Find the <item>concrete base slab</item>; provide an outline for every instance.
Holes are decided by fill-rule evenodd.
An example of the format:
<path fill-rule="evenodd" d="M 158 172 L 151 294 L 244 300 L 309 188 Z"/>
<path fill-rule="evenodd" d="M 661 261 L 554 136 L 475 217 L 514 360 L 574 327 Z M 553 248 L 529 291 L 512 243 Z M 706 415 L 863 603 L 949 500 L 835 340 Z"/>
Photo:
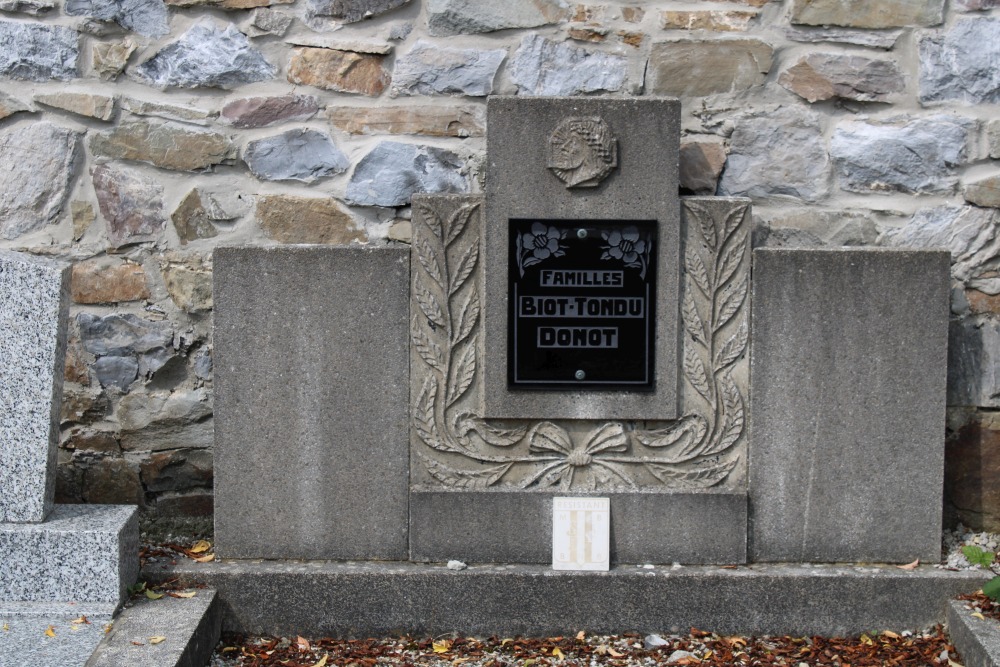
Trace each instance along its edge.
<path fill-rule="evenodd" d="M 990 618 L 981 619 L 971 616 L 973 612 L 967 608 L 964 601 L 953 600 L 948 602 L 947 615 L 948 630 L 952 640 L 962 659 L 962 664 L 966 667 L 997 667 L 1000 663 L 1000 622 Z"/>
<path fill-rule="evenodd" d="M 0 602 L 0 667 L 82 667 L 104 636 L 106 627 L 111 623 L 117 604 L 111 603 L 84 604 L 43 602 Z M 87 622 L 76 622 L 84 617 Z"/>
<path fill-rule="evenodd" d="M 552 563 L 552 497 L 567 493 L 486 491 L 428 491 L 413 489 L 410 495 L 410 558 L 415 561 L 438 562 L 456 559 L 471 563 Z M 741 564 L 746 562 L 747 526 L 747 497 L 745 493 L 725 492 L 695 493 L 673 492 L 606 493 L 611 503 L 611 559 L 613 563 L 654 564 Z"/>
<path fill-rule="evenodd" d="M 112 630 L 95 650 L 85 667 L 121 667 L 127 665 L 165 667 L 204 667 L 208 662 L 219 638 L 221 617 L 218 612 L 216 591 L 208 589 L 198 590 L 195 597 L 187 599 L 167 596 L 157 600 L 142 599 L 133 606 L 125 609 L 115 622 Z M 150 644 L 150 637 L 165 637 L 161 643 Z"/>
<path fill-rule="evenodd" d="M 980 572 L 951 572 L 923 566 L 909 572 L 890 566 L 751 565 L 732 569 L 704 566 L 678 568 L 625 566 L 606 572 L 556 572 L 547 567 L 530 565 L 477 565 L 458 571 L 439 565 L 404 563 L 339 563 L 324 561 L 226 561 L 204 564 L 181 562 L 174 566 L 159 563 L 146 568 L 142 577 L 152 583 L 176 578 L 185 586 L 199 581 L 219 591 L 223 630 L 252 634 L 356 637 L 401 634 L 431 635 L 454 632 L 470 635 L 515 634 L 546 636 L 586 631 L 599 633 L 688 631 L 692 626 L 721 633 L 819 635 L 855 634 L 875 628 L 899 630 L 923 628 L 944 621 L 946 602 L 957 594 L 978 590 L 988 577 Z"/>
<path fill-rule="evenodd" d="M 137 512 L 135 506 L 95 505 L 56 505 L 46 522 L 36 524 L 0 523 L 0 601 L 74 601 L 78 603 L 107 602 L 118 605 L 125 599 L 127 587 L 135 581 L 139 571 L 138 554 L 139 534 Z"/>

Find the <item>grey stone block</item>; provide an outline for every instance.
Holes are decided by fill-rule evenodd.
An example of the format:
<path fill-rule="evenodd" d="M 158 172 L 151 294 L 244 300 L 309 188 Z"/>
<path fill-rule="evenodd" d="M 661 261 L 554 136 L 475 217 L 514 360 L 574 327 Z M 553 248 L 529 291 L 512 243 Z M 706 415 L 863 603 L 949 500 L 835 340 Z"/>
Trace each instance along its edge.
<path fill-rule="evenodd" d="M 492 342 L 485 348 L 484 389 L 485 416 L 503 418 L 592 418 L 595 414 L 607 419 L 672 419 L 678 416 L 678 358 L 680 211 L 678 192 L 679 117 L 680 103 L 676 99 L 566 98 L 535 98 L 491 97 L 488 101 L 486 192 L 486 224 L 483 237 L 485 288 L 483 327 L 486 339 Z M 508 391 L 507 386 L 507 358 L 508 220 L 512 218 L 608 220 L 657 220 L 659 224 L 659 245 L 656 293 L 658 304 L 655 357 L 656 388 L 652 393 Z M 618 167 L 596 187 L 569 188 L 546 167 L 546 150 L 553 132 L 564 119 L 571 117 L 602 117 L 618 141 Z"/>
<path fill-rule="evenodd" d="M 215 517 L 217 553 L 225 558 L 406 559 L 407 555 L 408 430 L 409 250 L 401 247 L 293 247 L 219 248 L 214 255 L 215 333 Z"/>
<path fill-rule="evenodd" d="M 46 522 L 39 524 L 0 524 L 0 601 L 103 603 L 119 604 L 126 596 L 128 587 L 137 579 L 139 568 L 138 558 L 139 538 L 137 509 L 132 506 L 98 505 L 56 505 Z"/>
<path fill-rule="evenodd" d="M 484 491 L 478 492 L 412 490 L 410 498 L 410 540 L 412 560 L 438 562 L 456 559 L 472 563 L 552 563 L 552 497 L 566 493 Z M 685 493 L 681 492 L 609 493 L 611 504 L 611 563 L 633 563 L 734 564 L 746 562 L 746 527 L 747 499 L 744 493 L 724 492 Z"/>
<path fill-rule="evenodd" d="M 63 378 L 70 275 L 69 265 L 28 255 L 0 250 L 0 444 L 0 522 L 42 522 L 52 509 Z"/>
<path fill-rule="evenodd" d="M 947 610 L 947 624 L 950 637 L 961 657 L 961 663 L 966 667 L 997 667 L 1000 663 L 1000 624 L 993 618 L 981 619 L 971 616 L 973 612 L 965 607 L 966 603 L 958 600 L 949 600 Z"/>
<path fill-rule="evenodd" d="M 541 565 L 475 565 L 457 572 L 442 565 L 308 562 L 228 562 L 201 564 L 188 561 L 173 567 L 143 570 L 146 581 L 159 581 L 178 577 L 182 583 L 203 582 L 218 590 L 223 606 L 223 630 L 248 633 L 367 637 L 388 634 L 444 634 L 553 636 L 559 634 L 623 632 L 687 632 L 692 626 L 725 634 L 849 635 L 877 629 L 918 629 L 944 621 L 946 600 L 959 593 L 977 590 L 989 577 L 978 571 L 949 572 L 924 565 L 911 572 L 891 566 L 851 566 L 758 565 L 728 569 L 713 567 L 617 567 L 608 572 L 557 572 Z"/>
<path fill-rule="evenodd" d="M 117 607 L 117 603 L 91 603 L 82 605 L 74 602 L 0 602 L 0 627 L 5 628 L 0 633 L 0 667 L 81 667 L 86 664 L 92 652 L 101 641 Z M 53 636 L 45 634 L 50 628 Z"/>
<path fill-rule="evenodd" d="M 141 600 L 123 611 L 116 620 L 111 631 L 94 650 L 85 667 L 121 667 L 127 665 L 165 667 L 203 667 L 209 663 L 220 634 L 221 621 L 216 592 L 210 589 L 198 590 L 195 597 L 186 599 L 167 596 L 157 600 Z M 164 636 L 165 640 L 157 644 L 148 643 L 152 636 Z"/>
<path fill-rule="evenodd" d="M 949 252 L 941 251 L 760 249 L 754 251 L 749 469 L 751 561 L 888 562 L 937 561 L 940 557 L 949 291 Z"/>

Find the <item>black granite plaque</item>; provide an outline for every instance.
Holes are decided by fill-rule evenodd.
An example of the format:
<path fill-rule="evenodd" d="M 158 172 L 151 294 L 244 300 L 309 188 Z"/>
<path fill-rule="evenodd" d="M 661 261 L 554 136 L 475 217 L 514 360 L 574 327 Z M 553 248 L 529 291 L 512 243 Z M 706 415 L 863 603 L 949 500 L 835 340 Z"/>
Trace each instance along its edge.
<path fill-rule="evenodd" d="M 508 306 L 508 386 L 512 389 L 577 389 L 653 391 L 657 223 L 653 221 L 513 219 L 509 221 L 510 248 Z"/>

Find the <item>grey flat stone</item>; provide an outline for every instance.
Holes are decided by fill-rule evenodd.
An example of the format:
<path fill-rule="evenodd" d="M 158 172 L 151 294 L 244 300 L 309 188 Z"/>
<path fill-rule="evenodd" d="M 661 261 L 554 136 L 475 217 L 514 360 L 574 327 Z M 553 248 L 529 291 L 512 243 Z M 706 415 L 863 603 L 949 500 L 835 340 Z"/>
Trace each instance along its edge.
<path fill-rule="evenodd" d="M 301 247 L 221 248 L 214 252 L 215 334 L 215 516 L 217 552 L 222 557 L 261 558 L 357 558 L 398 559 L 407 557 L 408 427 L 408 248 Z"/>
<path fill-rule="evenodd" d="M 166 596 L 157 600 L 140 599 L 136 604 L 124 610 L 114 622 L 112 630 L 98 645 L 85 667 L 121 667 L 125 666 L 172 667 L 203 667 L 209 663 L 220 634 L 221 616 L 219 612 L 216 591 L 209 589 L 200 589 L 193 598 L 177 598 Z M 150 637 L 165 637 L 164 641 L 154 644 L 150 643 Z"/>
<path fill-rule="evenodd" d="M 577 47 L 565 42 L 556 42 L 535 34 L 529 34 L 523 38 L 509 65 L 509 73 L 512 81 L 516 84 L 521 95 L 569 96 L 587 93 L 619 91 L 625 85 L 628 69 L 628 61 L 626 57 Z"/>
<path fill-rule="evenodd" d="M 163 0 L 67 0 L 65 10 L 68 15 L 83 16 L 104 21 L 114 21 L 126 29 L 148 37 L 160 37 L 169 33 L 169 13 Z"/>
<path fill-rule="evenodd" d="M 67 316 L 69 303 L 70 268 L 68 264 L 23 254 L 0 250 L 0 444 L 0 522 L 41 522 L 47 517 L 53 506 L 57 448 L 65 356 Z"/>
<path fill-rule="evenodd" d="M 168 45 L 133 70 L 138 81 L 161 88 L 172 87 L 192 88 L 197 87 L 214 87 L 230 89 L 243 84 L 266 80 L 274 77 L 277 71 L 232 23 L 222 30 L 211 21 L 206 19 L 194 25 L 176 41 Z"/>
<path fill-rule="evenodd" d="M 0 601 L 103 603 L 120 604 L 138 573 L 138 515 L 135 506 L 103 505 L 56 505 L 46 522 L 38 524 L 0 523 L 0 561 L 5 565 L 0 570 Z"/>
<path fill-rule="evenodd" d="M 448 48 L 419 39 L 409 51 L 396 60 L 392 81 L 392 95 L 435 95 L 448 94 L 474 96 L 486 96 L 493 92 L 493 82 L 499 68 L 507 53 L 504 49 L 489 50 Z"/>
<path fill-rule="evenodd" d="M 966 667 L 997 667 L 1000 663 L 1000 624 L 993 618 L 980 619 L 972 616 L 972 610 L 966 608 L 966 602 L 959 600 L 949 600 L 947 610 L 947 622 L 949 634 L 962 659 L 962 664 Z"/>
<path fill-rule="evenodd" d="M 54 224 L 61 219 L 80 152 L 80 133 L 46 122 L 35 122 L 30 124 L 7 129 L 0 136 L 0 163 L 8 166 L 8 174 L 0 184 L 0 238 L 13 239 L 49 224 Z"/>
<path fill-rule="evenodd" d="M 929 34 L 919 41 L 920 70 L 919 81 L 921 103 L 951 100 L 957 100 L 970 104 L 995 104 L 1000 102 L 1000 71 L 993 65 L 1000 56 L 1000 20 L 993 18 L 960 18 L 950 29 Z"/>
<path fill-rule="evenodd" d="M 354 205 L 390 207 L 408 205 L 414 193 L 459 193 L 469 190 L 468 182 L 461 172 L 462 162 L 455 153 L 441 148 L 390 141 L 383 141 L 376 145 L 356 166 L 347 187 L 345 199 Z"/>
<path fill-rule="evenodd" d="M 949 255 L 946 251 L 759 249 L 754 252 L 749 486 L 751 509 L 750 561 L 871 562 L 908 562 L 918 558 L 935 563 L 940 557 L 949 299 Z"/>
<path fill-rule="evenodd" d="M 842 189 L 851 192 L 875 192 L 898 191 L 908 193 L 941 193 L 953 191 L 958 181 L 955 169 L 966 161 L 968 137 L 975 128 L 975 122 L 970 119 L 952 115 L 938 115 L 892 123 L 871 123 L 859 121 L 848 121 L 838 124 L 830 143 L 830 154 L 836 164 Z"/>
<path fill-rule="evenodd" d="M 328 134 L 308 129 L 293 129 L 277 135 L 249 142 L 243 154 L 243 159 L 254 175 L 263 180 L 292 180 L 311 183 L 321 178 L 346 171 L 350 165 L 350 161 L 336 146 Z"/>
<path fill-rule="evenodd" d="M 910 572 L 889 566 L 836 566 L 758 565 L 728 569 L 713 567 L 617 567 L 608 572 L 556 572 L 547 567 L 527 565 L 472 565 L 463 570 L 449 570 L 445 564 L 292 562 L 226 562 L 202 564 L 185 561 L 176 566 L 158 565 L 143 570 L 144 579 L 153 582 L 178 577 L 183 584 L 200 581 L 218 590 L 223 606 L 223 630 L 246 633 L 356 637 L 411 633 L 421 635 L 444 633 L 552 636 L 558 634 L 623 632 L 688 632 L 691 626 L 726 634 L 850 635 L 877 628 L 899 630 L 923 628 L 944 620 L 946 600 L 959 593 L 977 590 L 989 577 L 978 571 L 949 572 L 923 565 Z"/>
<path fill-rule="evenodd" d="M 680 262 L 680 209 L 678 196 L 679 102 L 673 99 L 545 98 L 492 97 L 488 100 L 486 200 L 486 222 L 483 238 L 485 289 L 483 330 L 487 344 L 484 356 L 484 416 L 502 418 L 592 418 L 596 415 L 606 419 L 672 419 L 678 416 L 678 341 Z M 507 390 L 507 358 L 508 222 L 509 218 L 605 220 L 659 220 L 659 250 L 656 292 L 658 303 L 655 358 L 656 387 L 652 393 L 620 392 L 569 392 L 511 391 Z M 546 166 L 546 149 L 553 131 L 566 117 L 602 117 L 617 138 L 621 165 L 596 187 L 569 189 Z"/>
<path fill-rule="evenodd" d="M 471 563 L 552 563 L 552 497 L 566 493 L 510 491 L 428 491 L 413 489 L 410 495 L 410 540 L 412 560 L 438 562 L 455 559 Z M 632 563 L 736 564 L 746 562 L 746 527 L 747 499 L 744 493 L 637 492 L 608 494 L 611 500 L 611 563 Z M 449 530 L 446 526 L 461 526 L 461 530 Z"/>
<path fill-rule="evenodd" d="M 80 604 L 73 602 L 0 602 L 0 624 L 5 630 L 0 631 L 0 667 L 80 667 L 84 666 L 95 647 L 101 642 L 117 608 L 117 603 L 96 603 Z M 50 629 L 54 636 L 46 635 Z M 81 621 L 85 616 L 87 622 L 73 622 Z"/>
<path fill-rule="evenodd" d="M 17 79 L 42 82 L 54 79 L 66 81 L 78 77 L 79 32 L 67 27 L 24 22 L 0 21 L 0 74 Z"/>

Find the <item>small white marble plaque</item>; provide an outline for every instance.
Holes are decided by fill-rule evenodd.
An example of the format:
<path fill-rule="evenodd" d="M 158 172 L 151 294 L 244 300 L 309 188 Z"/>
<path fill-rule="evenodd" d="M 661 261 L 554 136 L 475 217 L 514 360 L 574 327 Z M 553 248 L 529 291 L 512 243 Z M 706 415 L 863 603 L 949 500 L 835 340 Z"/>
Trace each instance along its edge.
<path fill-rule="evenodd" d="M 609 543 L 610 503 L 609 498 L 575 497 L 554 497 L 553 502 L 553 544 L 552 567 L 556 570 L 576 570 L 609 571 Z"/>

